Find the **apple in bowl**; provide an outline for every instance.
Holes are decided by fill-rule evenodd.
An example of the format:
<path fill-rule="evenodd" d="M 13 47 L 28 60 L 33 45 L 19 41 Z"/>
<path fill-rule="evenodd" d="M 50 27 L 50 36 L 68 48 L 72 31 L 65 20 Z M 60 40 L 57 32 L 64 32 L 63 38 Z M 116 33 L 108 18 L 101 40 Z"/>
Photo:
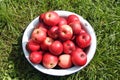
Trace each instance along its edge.
<path fill-rule="evenodd" d="M 76 72 L 82 69 L 86 66 L 88 65 L 88 64 L 92 59 L 95 53 L 96 47 L 96 36 L 94 30 L 90 24 L 84 18 L 77 14 L 72 12 L 66 11 L 51 11 L 50 10 L 49 15 L 47 11 L 43 14 L 34 19 L 27 27 L 23 35 L 22 41 L 22 45 L 24 53 L 26 58 L 33 67 L 37 69 L 37 70 L 46 74 L 57 76 L 62 76 L 71 74 Z M 44 56 L 46 53 L 52 55 L 56 57 L 56 59 L 52 59 L 50 60 L 48 56 L 47 60 L 49 61 L 53 60 L 54 66 L 50 67 L 49 66 L 47 67 L 43 61 L 38 62 L 40 63 L 33 63 L 31 59 L 29 57 L 31 53 L 30 52 L 26 47 L 26 46 L 31 38 L 35 43 L 36 43 L 40 45 L 40 47 L 37 47 L 36 51 L 42 51 L 42 60 L 44 59 Z M 41 27 L 37 28 L 36 25 L 40 24 L 38 23 L 44 23 L 47 28 Z M 42 45 L 44 44 L 46 49 L 42 48 Z M 35 37 L 36 33 L 40 36 L 39 37 Z M 87 33 L 90 38 L 86 38 L 86 35 Z M 34 32 L 34 31 L 36 28 L 41 30 L 38 30 Z M 61 19 L 61 17 L 64 18 L 64 19 Z M 34 33 L 35 35 L 33 35 L 33 31 Z M 78 59 L 76 60 L 76 57 Z M 77 62 L 77 61 L 78 60 L 80 61 Z M 67 61 L 66 62 L 66 63 L 63 62 Z M 54 13 L 56 14 L 51 14 Z M 56 18 L 54 17 L 57 16 Z M 33 52 L 35 51 L 30 51 Z M 38 59 L 39 61 L 39 56 Z M 71 16 L 72 14 L 72 18 Z M 61 21 L 63 20 L 63 22 Z M 46 18 L 48 19 L 45 19 Z M 47 21 L 49 22 L 46 22 Z M 53 28 L 54 27 L 56 28 Z M 39 34 L 40 33 L 42 34 Z M 32 35 L 34 36 L 31 36 Z M 57 36 L 54 36 L 55 35 Z"/>

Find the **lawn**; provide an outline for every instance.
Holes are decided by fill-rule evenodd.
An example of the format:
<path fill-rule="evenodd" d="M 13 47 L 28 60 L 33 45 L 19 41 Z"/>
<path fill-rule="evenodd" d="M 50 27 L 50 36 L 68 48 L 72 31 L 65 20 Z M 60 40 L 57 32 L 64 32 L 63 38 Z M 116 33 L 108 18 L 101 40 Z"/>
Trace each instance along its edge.
<path fill-rule="evenodd" d="M 120 0 L 0 0 L 0 80 L 120 80 Z M 44 74 L 38 71 L 31 66 L 25 58 L 22 50 L 21 43 L 23 33 L 29 23 L 40 14 L 50 10 L 65 10 L 74 12 L 82 16 L 87 20 L 88 20 L 93 27 L 96 33 L 97 39 L 97 49 L 95 55 L 93 59 L 87 67 L 76 73 L 67 76 L 59 77 L 52 76 Z"/>

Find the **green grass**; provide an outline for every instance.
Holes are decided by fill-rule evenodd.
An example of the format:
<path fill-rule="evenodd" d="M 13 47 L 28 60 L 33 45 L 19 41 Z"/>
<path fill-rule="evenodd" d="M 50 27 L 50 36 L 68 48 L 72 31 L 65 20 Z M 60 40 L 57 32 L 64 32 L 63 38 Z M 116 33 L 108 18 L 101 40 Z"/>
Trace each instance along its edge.
<path fill-rule="evenodd" d="M 120 80 L 120 0 L 0 0 L 0 80 Z M 82 70 L 74 74 L 73 74 L 66 76 L 60 77 L 56 77 L 44 74 L 38 71 L 31 66 L 25 58 L 22 50 L 21 43 L 22 36 L 25 29 L 28 24 L 35 18 L 40 14 L 50 10 L 65 10 L 74 12 L 82 16 L 86 19 L 88 20 L 95 30 L 97 37 L 97 49 L 94 57 L 90 64 Z"/>

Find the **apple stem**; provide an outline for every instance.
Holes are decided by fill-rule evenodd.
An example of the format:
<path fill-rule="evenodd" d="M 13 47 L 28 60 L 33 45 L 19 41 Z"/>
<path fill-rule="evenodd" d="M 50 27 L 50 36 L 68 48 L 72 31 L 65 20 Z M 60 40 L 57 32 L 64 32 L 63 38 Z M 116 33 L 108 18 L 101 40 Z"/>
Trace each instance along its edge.
<path fill-rule="evenodd" d="M 84 54 L 79 55 L 82 57 L 84 57 Z"/>

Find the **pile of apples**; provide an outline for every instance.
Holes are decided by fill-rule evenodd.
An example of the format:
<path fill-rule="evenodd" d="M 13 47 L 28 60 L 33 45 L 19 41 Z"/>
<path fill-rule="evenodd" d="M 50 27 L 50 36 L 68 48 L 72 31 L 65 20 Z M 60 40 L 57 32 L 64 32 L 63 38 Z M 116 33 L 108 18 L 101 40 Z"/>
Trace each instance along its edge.
<path fill-rule="evenodd" d="M 27 43 L 26 48 L 29 53 L 29 60 L 34 64 L 40 64 L 44 66 L 45 68 L 49 69 L 54 68 L 58 68 L 63 69 L 70 68 L 73 66 L 82 66 L 86 64 L 87 60 L 87 54 L 85 51 L 86 48 L 88 48 L 91 42 L 91 36 L 83 29 L 83 25 L 81 25 L 81 23 L 77 15 L 72 14 L 66 17 L 59 16 L 56 12 L 52 11 L 49 11 L 41 14 L 40 14 L 39 18 L 39 22 L 38 23 L 33 30 L 31 34 L 28 42 Z"/>

